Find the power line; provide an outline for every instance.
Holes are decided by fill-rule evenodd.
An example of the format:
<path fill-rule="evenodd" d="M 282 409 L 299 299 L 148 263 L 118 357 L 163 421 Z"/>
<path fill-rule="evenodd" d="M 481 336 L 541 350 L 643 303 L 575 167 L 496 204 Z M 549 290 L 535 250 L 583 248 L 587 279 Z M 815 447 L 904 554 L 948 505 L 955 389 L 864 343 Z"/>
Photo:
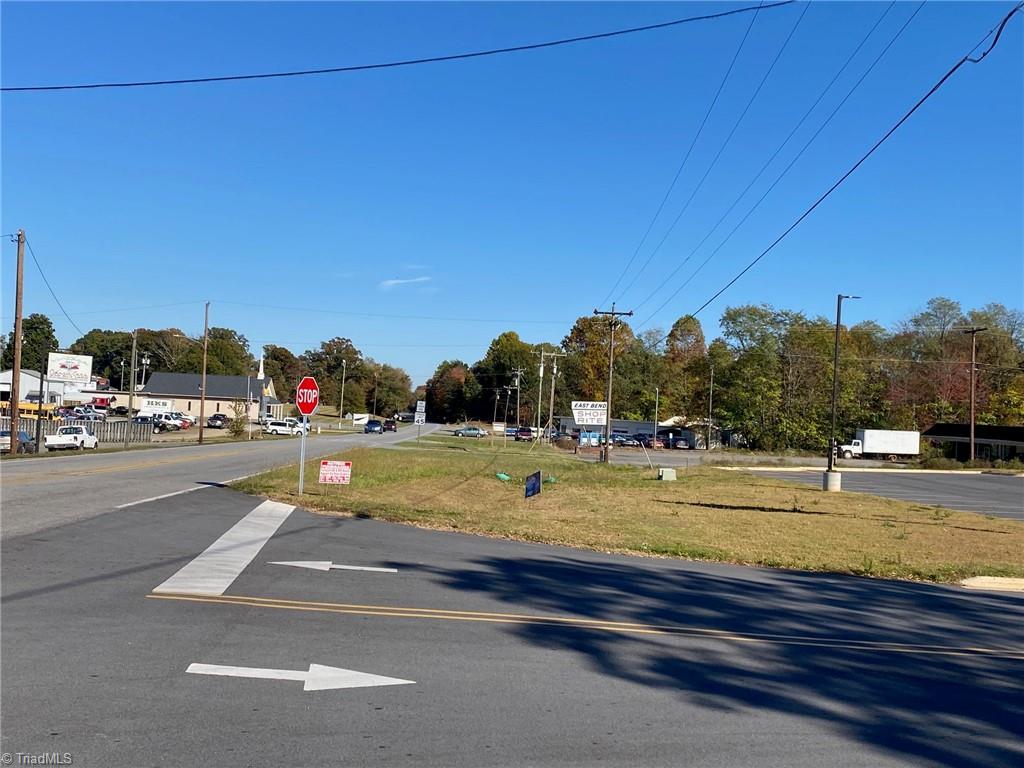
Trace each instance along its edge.
<path fill-rule="evenodd" d="M 717 19 L 739 14 L 789 5 L 796 0 L 782 0 L 775 3 L 744 7 L 716 13 L 683 18 L 660 23 L 542 42 L 462 53 L 378 63 L 303 70 L 251 74 L 156 80 L 76 84 L 3 87 L 0 91 L 9 92 L 87 90 L 193 84 L 321 75 L 394 68 L 477 58 L 549 48 L 668 28 L 690 23 Z"/>
<path fill-rule="evenodd" d="M 35 254 L 30 241 L 25 236 L 25 242 L 29 250 L 29 252 L 46 286 L 61 312 L 74 329 L 79 332 L 80 337 L 86 335 L 72 319 L 65 309 L 54 291 L 43 270 Z"/>
<path fill-rule="evenodd" d="M 978 57 L 970 56 L 993 32 L 988 32 L 979 44 L 975 46 L 941 77 L 923 97 L 898 121 L 844 174 L 802 214 L 771 244 L 695 311 L 691 314 L 695 316 L 716 299 L 768 254 L 843 183 L 936 92 L 966 63 L 980 63 L 992 51 L 999 40 L 1005 27 L 1013 15 L 1019 12 L 1024 2 L 1015 6 L 1003 19 L 997 28 L 992 44 Z"/>
<path fill-rule="evenodd" d="M 654 249 L 623 291 L 620 299 L 627 294 L 665 243 L 701 189 L 735 134 L 799 27 L 811 4 L 808 2 L 769 66 L 738 117 L 709 165 L 686 201 Z"/>
<path fill-rule="evenodd" d="M 762 6 L 759 5 L 749 23 L 714 95 L 692 140 L 663 197 L 634 252 L 607 295 L 600 303 L 606 303 L 627 273 L 642 248 L 673 191 L 677 182 L 689 159 L 724 88 L 727 83 Z"/>
<path fill-rule="evenodd" d="M 897 31 L 843 98 L 787 165 L 720 243 L 674 292 L 665 299 L 640 325 L 645 324 L 656 315 L 684 289 L 717 254 L 755 211 L 798 161 L 882 59 L 888 51 L 897 41 L 925 4 L 922 0 L 913 13 Z M 718 225 L 717 223 L 708 234 L 668 276 L 662 284 L 648 295 L 638 306 L 642 306 L 652 299 L 665 284 L 675 276 L 707 240 Z"/>
<path fill-rule="evenodd" d="M 825 96 L 854 59 L 895 5 L 897 0 L 892 0 L 849 55 L 843 64 L 794 126 L 786 137 L 779 145 L 755 175 L 713 226 L 687 256 L 669 275 L 667 279 L 671 280 L 690 260 L 708 240 L 736 207 L 795 135 Z M 658 292 L 655 290 L 639 304 L 638 308 L 648 302 Z M 859 85 L 859 80 L 854 89 Z"/>

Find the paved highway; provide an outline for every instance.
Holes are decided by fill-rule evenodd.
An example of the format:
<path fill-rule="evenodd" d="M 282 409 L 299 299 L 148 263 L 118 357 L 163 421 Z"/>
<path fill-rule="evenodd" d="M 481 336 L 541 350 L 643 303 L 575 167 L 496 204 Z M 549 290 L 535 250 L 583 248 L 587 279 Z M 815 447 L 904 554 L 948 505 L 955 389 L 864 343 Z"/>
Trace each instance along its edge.
<path fill-rule="evenodd" d="M 989 474 L 972 474 L 885 470 L 877 472 L 844 472 L 842 478 L 843 490 L 858 492 L 966 511 L 972 511 L 1011 519 L 1024 520 L 1024 477 Z M 749 470 L 781 479 L 802 482 L 820 487 L 822 479 L 821 471 L 808 471 L 804 472 L 752 469 Z"/>
<path fill-rule="evenodd" d="M 146 499 L 214 486 L 277 466 L 298 461 L 299 438 L 211 444 L 200 446 L 153 448 L 126 452 L 77 454 L 21 459 L 3 462 L 0 498 L 2 505 L 1 537 L 27 534 L 57 524 L 88 518 Z M 306 449 L 310 459 L 356 445 L 387 445 L 411 437 L 410 428 L 404 428 L 395 433 L 309 436 Z M 423 435 L 437 427 L 430 425 L 423 427 Z"/>
<path fill-rule="evenodd" d="M 957 588 L 666 560 L 633 558 L 424 530 L 360 519 L 330 519 L 272 506 L 273 522 L 253 520 L 261 501 L 217 487 L 144 504 L 3 541 L 3 751 L 71 753 L 75 766 L 135 767 L 165 765 L 511 766 L 865 766 L 1017 766 L 1024 762 L 1024 596 L 966 592 Z M 403 684 L 304 691 L 323 683 L 312 664 L 349 670 L 328 685 L 351 685 L 356 673 L 386 677 Z M 229 584 L 218 595 L 159 591 L 162 585 L 185 590 L 204 568 Z M 385 571 L 318 570 L 278 564 L 310 561 Z M 200 554 L 230 530 L 218 552 Z"/>

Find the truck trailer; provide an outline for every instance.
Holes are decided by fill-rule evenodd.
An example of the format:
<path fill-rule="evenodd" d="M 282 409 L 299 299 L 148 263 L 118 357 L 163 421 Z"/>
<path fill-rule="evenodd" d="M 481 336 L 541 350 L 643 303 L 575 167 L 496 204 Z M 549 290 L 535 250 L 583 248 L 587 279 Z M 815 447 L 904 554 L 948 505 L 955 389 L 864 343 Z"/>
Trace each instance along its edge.
<path fill-rule="evenodd" d="M 838 455 L 845 459 L 857 458 L 880 459 L 891 461 L 916 457 L 920 454 L 920 433 L 915 431 L 869 429 L 858 429 L 854 440 L 838 447 Z"/>

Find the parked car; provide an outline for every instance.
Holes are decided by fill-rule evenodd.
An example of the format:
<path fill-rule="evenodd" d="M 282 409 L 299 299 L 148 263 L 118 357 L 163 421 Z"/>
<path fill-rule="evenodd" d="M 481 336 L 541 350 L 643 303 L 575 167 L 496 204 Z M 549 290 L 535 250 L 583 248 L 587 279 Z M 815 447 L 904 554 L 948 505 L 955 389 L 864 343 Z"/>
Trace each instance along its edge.
<path fill-rule="evenodd" d="M 283 420 L 293 428 L 294 434 L 302 434 L 303 430 L 308 434 L 311 425 L 306 421 L 305 427 L 303 421 L 292 417 L 287 417 Z"/>
<path fill-rule="evenodd" d="M 117 406 L 107 410 L 109 414 L 120 416 L 126 416 L 129 414 L 129 410 L 127 406 Z"/>
<path fill-rule="evenodd" d="M 642 436 L 638 435 L 634 437 L 640 445 L 649 449 L 661 449 L 665 447 L 665 442 L 660 438 L 655 439 L 652 435 L 646 435 Z"/>
<path fill-rule="evenodd" d="M 628 435 L 616 434 L 612 434 L 612 442 L 615 447 L 639 447 L 640 444 L 638 440 Z"/>
<path fill-rule="evenodd" d="M 47 435 L 44 439 L 44 445 L 47 451 L 58 450 L 72 450 L 97 449 L 99 443 L 98 439 L 89 427 L 78 425 L 61 426 L 54 435 Z"/>
<path fill-rule="evenodd" d="M 505 436 L 515 438 L 518 431 L 518 428 L 514 426 L 508 426 L 505 430 Z"/>
<path fill-rule="evenodd" d="M 32 453 L 36 453 L 38 449 L 35 438 L 25 431 L 19 429 L 18 434 L 18 454 Z M 9 453 L 11 449 L 11 430 L 2 430 L 0 433 L 0 453 Z"/>
<path fill-rule="evenodd" d="M 392 419 L 388 419 L 383 422 L 383 431 L 397 432 L 397 425 L 396 421 Z"/>
<path fill-rule="evenodd" d="M 107 412 L 98 410 L 90 405 L 74 407 L 71 416 L 73 419 L 89 421 L 105 421 Z"/>
<path fill-rule="evenodd" d="M 372 419 L 367 421 L 366 425 L 364 427 L 364 434 L 369 434 L 373 433 L 378 434 L 383 434 L 383 424 L 380 420 Z"/>
<path fill-rule="evenodd" d="M 289 423 L 285 420 L 268 420 L 263 429 L 264 433 L 275 435 L 297 435 L 302 434 L 302 427 L 298 425 Z"/>
<path fill-rule="evenodd" d="M 521 427 L 516 430 L 515 441 L 534 441 L 534 433 L 532 427 Z"/>
<path fill-rule="evenodd" d="M 454 431 L 454 435 L 457 437 L 465 437 L 482 438 L 487 436 L 488 432 L 481 428 L 473 426 L 465 426 Z"/>
<path fill-rule="evenodd" d="M 217 413 L 207 419 L 207 427 L 215 429 L 222 429 L 228 426 L 228 425 L 233 419 L 225 414 Z"/>
<path fill-rule="evenodd" d="M 181 424 L 182 429 L 187 429 L 192 426 L 197 422 L 197 418 L 179 411 L 170 412 L 170 415 L 177 419 Z"/>

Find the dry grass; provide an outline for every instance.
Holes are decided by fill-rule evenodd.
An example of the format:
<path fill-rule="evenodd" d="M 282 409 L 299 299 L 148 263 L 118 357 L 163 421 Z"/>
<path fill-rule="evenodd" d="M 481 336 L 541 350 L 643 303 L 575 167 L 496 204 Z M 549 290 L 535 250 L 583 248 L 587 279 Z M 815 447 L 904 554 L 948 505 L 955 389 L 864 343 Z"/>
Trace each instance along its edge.
<path fill-rule="evenodd" d="M 398 450 L 358 449 L 340 455 L 354 463 L 352 485 L 321 491 L 316 482 L 317 463 L 307 464 L 306 495 L 296 497 L 296 467 L 283 468 L 236 483 L 240 490 L 288 501 L 325 514 L 360 515 L 430 527 L 603 550 L 890 577 L 951 581 L 974 575 L 1024 576 L 1024 523 L 852 493 L 826 494 L 804 485 L 742 473 L 706 468 L 681 471 L 677 483 L 658 482 L 650 470 L 582 463 L 557 451 L 509 443 L 505 450 L 491 450 L 490 441 L 432 437 Z M 539 498 L 523 499 L 523 478 L 539 469 L 557 481 L 545 484 Z M 502 483 L 495 473 L 505 472 L 513 479 Z"/>

